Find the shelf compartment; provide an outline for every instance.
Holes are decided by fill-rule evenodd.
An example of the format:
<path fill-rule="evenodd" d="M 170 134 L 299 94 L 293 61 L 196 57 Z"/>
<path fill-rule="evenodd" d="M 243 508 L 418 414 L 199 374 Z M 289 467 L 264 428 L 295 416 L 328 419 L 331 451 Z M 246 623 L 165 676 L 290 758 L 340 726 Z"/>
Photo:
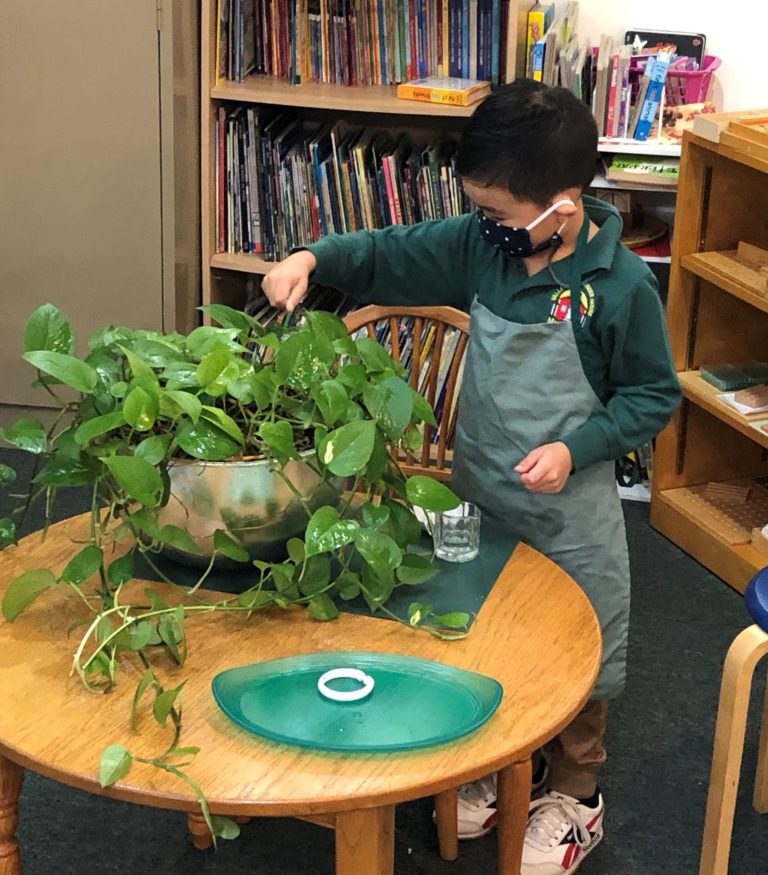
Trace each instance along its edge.
<path fill-rule="evenodd" d="M 447 106 L 430 102 L 405 100 L 396 96 L 396 86 L 346 86 L 323 83 L 310 83 L 295 85 L 270 77 L 250 77 L 243 82 L 221 80 L 211 88 L 209 96 L 213 99 L 350 112 L 379 113 L 416 116 L 470 117 L 477 105 L 467 107 Z"/>
<path fill-rule="evenodd" d="M 760 428 L 762 424 L 768 422 L 768 413 L 762 414 L 754 414 L 750 417 L 744 416 L 721 400 L 716 396 L 723 394 L 723 390 L 717 388 L 706 381 L 701 377 L 699 371 L 686 371 L 678 373 L 684 397 L 763 447 L 768 448 L 768 432 Z"/>
<path fill-rule="evenodd" d="M 734 268 L 739 266 L 732 256 L 736 250 L 691 253 L 682 257 L 681 262 L 683 268 L 762 311 L 768 313 L 768 296 L 756 281 L 750 282 L 752 271 L 745 267 L 741 273 L 736 273 Z"/>
<path fill-rule="evenodd" d="M 210 268 L 244 272 L 264 275 L 275 266 L 278 262 L 274 261 L 268 261 L 257 255 L 242 253 L 228 253 L 217 253 L 212 256 L 210 260 Z"/>
<path fill-rule="evenodd" d="M 651 521 L 653 526 L 661 531 L 682 549 L 691 555 L 742 594 L 752 577 L 767 564 L 766 558 L 749 543 L 741 544 L 731 544 L 713 527 L 710 519 L 706 513 L 697 512 L 696 506 L 691 500 L 691 486 L 655 492 L 651 505 Z"/>
<path fill-rule="evenodd" d="M 602 152 L 659 156 L 669 156 L 673 157 L 681 155 L 681 145 L 676 143 L 662 143 L 655 140 L 641 141 L 625 138 L 618 138 L 600 137 L 598 143 L 598 151 Z"/>

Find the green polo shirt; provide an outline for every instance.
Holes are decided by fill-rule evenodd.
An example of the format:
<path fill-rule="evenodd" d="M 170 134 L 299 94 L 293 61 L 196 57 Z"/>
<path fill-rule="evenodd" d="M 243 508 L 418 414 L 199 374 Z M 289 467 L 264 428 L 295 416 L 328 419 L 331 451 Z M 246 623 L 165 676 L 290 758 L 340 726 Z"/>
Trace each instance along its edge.
<path fill-rule="evenodd" d="M 585 195 L 584 203 L 590 218 L 600 229 L 587 244 L 582 264 L 581 331 L 575 332 L 585 375 L 603 406 L 569 434 L 550 436 L 568 445 L 576 470 L 594 462 L 615 459 L 648 441 L 662 429 L 682 398 L 670 353 L 669 342 L 655 278 L 647 265 L 620 242 L 621 220 L 617 211 L 609 205 Z M 318 258 L 312 281 L 333 286 L 362 302 L 386 305 L 449 305 L 468 312 L 474 297 L 503 319 L 525 324 L 545 323 L 570 318 L 570 293 L 567 287 L 573 256 L 553 262 L 551 266 L 529 277 L 521 259 L 502 253 L 482 240 L 475 213 L 455 218 L 326 237 L 307 247 Z M 568 375 L 546 374 L 546 378 L 568 380 Z"/>

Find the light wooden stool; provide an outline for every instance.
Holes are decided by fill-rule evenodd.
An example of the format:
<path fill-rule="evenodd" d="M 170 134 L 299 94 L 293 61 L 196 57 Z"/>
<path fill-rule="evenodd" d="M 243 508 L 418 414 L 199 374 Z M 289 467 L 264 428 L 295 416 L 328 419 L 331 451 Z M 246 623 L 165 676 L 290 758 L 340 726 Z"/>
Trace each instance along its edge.
<path fill-rule="evenodd" d="M 717 719 L 710 782 L 707 801 L 699 875 L 727 875 L 734 815 L 742 758 L 751 687 L 756 665 L 768 652 L 768 567 L 752 578 L 745 594 L 745 604 L 755 624 L 742 631 L 734 640 L 728 651 L 724 665 Z M 768 813 L 768 689 L 763 709 L 753 801 L 753 806 L 758 813 Z"/>

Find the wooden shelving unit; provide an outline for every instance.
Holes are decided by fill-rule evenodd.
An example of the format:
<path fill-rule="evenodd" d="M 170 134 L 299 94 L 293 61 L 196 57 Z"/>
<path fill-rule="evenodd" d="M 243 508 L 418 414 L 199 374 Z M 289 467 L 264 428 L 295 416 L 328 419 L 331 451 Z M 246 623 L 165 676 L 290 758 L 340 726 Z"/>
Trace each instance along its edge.
<path fill-rule="evenodd" d="M 459 133 L 475 107 L 451 107 L 398 99 L 395 86 L 371 86 L 351 87 L 314 83 L 292 85 L 285 81 L 265 76 L 252 76 L 241 82 L 218 79 L 215 55 L 216 39 L 216 0 L 203 0 L 201 19 L 201 169 L 202 303 L 222 302 L 235 306 L 243 306 L 247 290 L 274 264 L 254 255 L 217 252 L 215 236 L 215 137 L 217 108 L 224 102 L 293 108 L 304 117 L 326 120 L 348 120 L 352 124 L 362 124 L 399 131 L 420 132 L 422 140 L 425 131 L 436 138 Z M 520 75 L 523 69 L 527 19 L 532 0 L 510 0 L 508 16 L 517 37 L 507 51 L 507 67 Z"/>
<path fill-rule="evenodd" d="M 768 476 L 768 434 L 759 426 L 768 416 L 743 416 L 718 398 L 722 392 L 702 379 L 698 370 L 705 364 L 768 359 L 768 295 L 727 256 L 742 241 L 768 249 L 768 148 L 763 155 L 734 145 L 723 146 L 686 133 L 683 148 L 668 302 L 668 315 L 673 351 L 684 395 L 683 404 L 657 442 L 651 509 L 651 524 L 737 590 L 743 591 L 751 577 L 767 564 L 765 557 L 747 543 L 735 543 L 723 527 L 716 524 L 707 510 L 690 499 L 695 487 L 713 481 L 749 480 L 757 482 Z"/>

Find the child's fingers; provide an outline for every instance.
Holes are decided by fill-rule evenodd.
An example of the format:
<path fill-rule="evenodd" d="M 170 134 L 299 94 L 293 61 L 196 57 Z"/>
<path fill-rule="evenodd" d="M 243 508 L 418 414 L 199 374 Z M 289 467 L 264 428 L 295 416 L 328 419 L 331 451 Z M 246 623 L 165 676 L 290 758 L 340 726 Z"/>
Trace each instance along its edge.
<path fill-rule="evenodd" d="M 542 448 L 539 447 L 531 451 L 514 469 L 517 473 L 524 474 L 529 473 L 539 460 L 542 454 Z"/>
<path fill-rule="evenodd" d="M 293 312 L 304 297 L 308 287 L 308 280 L 303 277 L 295 280 L 287 296 L 285 304 L 285 309 L 289 312 Z"/>

